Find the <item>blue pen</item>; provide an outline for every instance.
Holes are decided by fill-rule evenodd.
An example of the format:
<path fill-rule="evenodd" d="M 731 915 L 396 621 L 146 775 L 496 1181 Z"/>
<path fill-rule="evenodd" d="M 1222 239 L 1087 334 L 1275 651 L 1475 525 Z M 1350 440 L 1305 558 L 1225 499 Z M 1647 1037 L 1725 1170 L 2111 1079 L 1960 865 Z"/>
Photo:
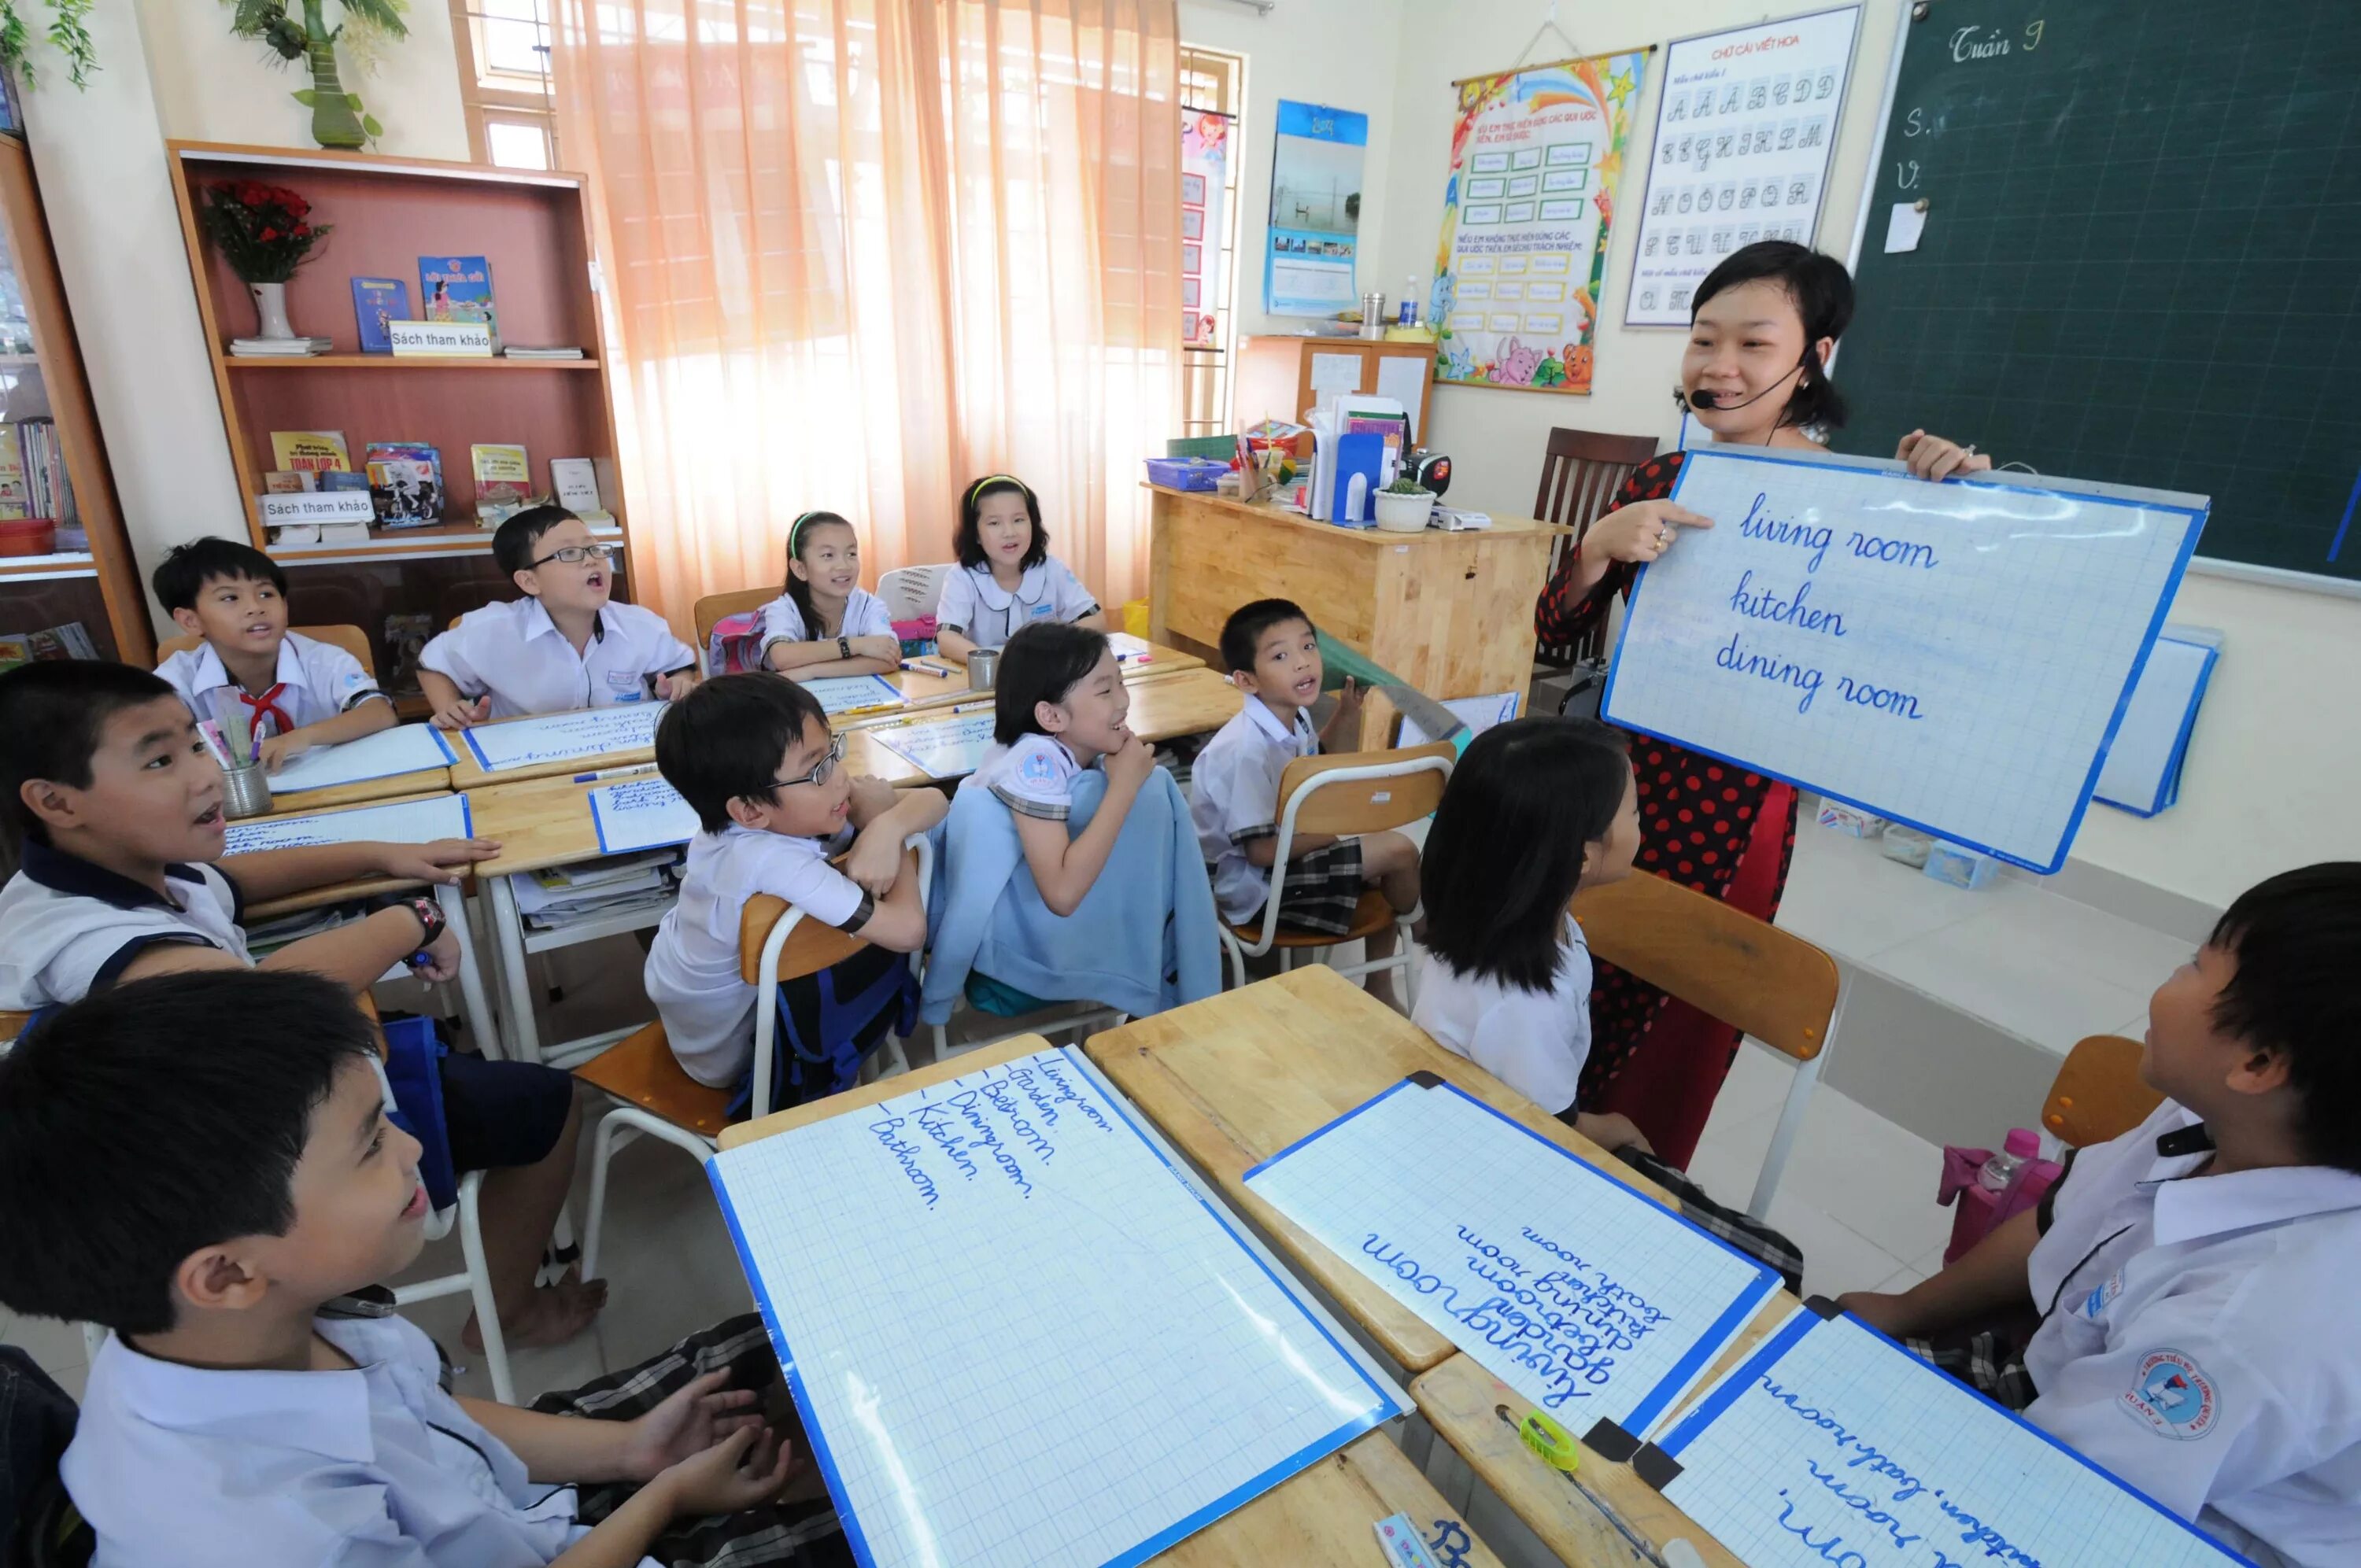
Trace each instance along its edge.
<path fill-rule="evenodd" d="M 630 766 L 611 768 L 574 774 L 572 782 L 582 783 L 641 776 L 655 771 L 655 766 L 653 762 Z"/>
<path fill-rule="evenodd" d="M 904 659 L 899 661 L 899 667 L 905 671 L 926 674 L 940 678 L 952 678 L 952 671 L 915 659 Z"/>

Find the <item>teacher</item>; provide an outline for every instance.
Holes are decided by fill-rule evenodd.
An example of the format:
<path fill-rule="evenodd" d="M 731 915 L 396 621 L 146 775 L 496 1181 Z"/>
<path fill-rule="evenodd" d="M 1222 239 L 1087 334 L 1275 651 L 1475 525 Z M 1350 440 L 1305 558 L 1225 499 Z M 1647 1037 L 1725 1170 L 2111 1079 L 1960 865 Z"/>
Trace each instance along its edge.
<path fill-rule="evenodd" d="M 1840 262 L 1789 241 L 1761 241 L 1732 253 L 1697 288 L 1676 398 L 1719 444 L 1816 451 L 1844 420 L 1844 405 L 1823 367 L 1853 314 L 1853 284 Z M 1769 921 L 1775 914 L 1793 855 L 1797 800 L 1793 787 L 1653 737 L 1636 736 L 1632 751 L 1643 835 L 1635 865 Z M 1603 961 L 1597 964 L 1591 1001 L 1594 1043 L 1576 1096 L 1581 1112 L 1628 1115 L 1664 1159 L 1686 1167 L 1741 1042 L 1738 1031 Z M 1685 457 L 1674 451 L 1639 466 L 1619 493 L 1617 509 L 1598 518 L 1562 563 L 1536 605 L 1536 630 L 1543 644 L 1573 642 L 1605 616 L 1615 596 L 1628 592 L 1639 567 L 1675 547 L 1681 530 L 1713 522 L 1668 500 Z M 1928 480 L 1990 468 L 1990 458 L 1921 430 L 1904 436 L 1894 456 Z"/>

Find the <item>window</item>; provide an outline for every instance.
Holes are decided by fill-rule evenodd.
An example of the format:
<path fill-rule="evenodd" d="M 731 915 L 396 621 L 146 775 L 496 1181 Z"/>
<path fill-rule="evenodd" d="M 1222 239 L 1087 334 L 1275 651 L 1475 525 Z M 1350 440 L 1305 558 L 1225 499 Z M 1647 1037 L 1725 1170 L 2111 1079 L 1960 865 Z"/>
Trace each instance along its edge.
<path fill-rule="evenodd" d="M 1230 368 L 1233 353 L 1238 228 L 1238 171 L 1243 149 L 1239 137 L 1245 62 L 1244 57 L 1182 46 L 1180 51 L 1180 90 L 1185 122 L 1192 122 L 1192 135 L 1184 136 L 1184 157 L 1196 136 L 1224 126 L 1217 176 L 1209 162 L 1183 162 L 1183 292 L 1189 327 L 1183 332 L 1182 429 L 1188 435 L 1219 435 L 1232 433 Z M 1191 290 L 1202 291 L 1192 302 L 1188 297 Z M 1190 198 L 1202 194 L 1202 204 Z"/>
<path fill-rule="evenodd" d="M 450 0 L 454 34 L 472 153 L 476 160 L 510 168 L 549 169 L 557 167 L 553 83 L 550 59 L 550 0 Z"/>

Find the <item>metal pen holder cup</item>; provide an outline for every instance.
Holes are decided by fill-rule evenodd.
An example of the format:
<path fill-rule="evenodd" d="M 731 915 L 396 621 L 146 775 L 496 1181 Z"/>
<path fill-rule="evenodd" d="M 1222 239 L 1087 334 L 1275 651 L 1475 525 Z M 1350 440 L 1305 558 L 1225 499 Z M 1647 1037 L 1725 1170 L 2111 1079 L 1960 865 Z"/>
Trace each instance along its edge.
<path fill-rule="evenodd" d="M 223 769 L 225 817 L 231 819 L 247 818 L 269 813 L 272 805 L 272 796 L 265 768 L 259 761 L 246 766 Z"/>
<path fill-rule="evenodd" d="M 998 650 L 972 650 L 967 662 L 968 682 L 971 691 L 983 692 L 992 690 L 994 685 L 1000 655 Z"/>

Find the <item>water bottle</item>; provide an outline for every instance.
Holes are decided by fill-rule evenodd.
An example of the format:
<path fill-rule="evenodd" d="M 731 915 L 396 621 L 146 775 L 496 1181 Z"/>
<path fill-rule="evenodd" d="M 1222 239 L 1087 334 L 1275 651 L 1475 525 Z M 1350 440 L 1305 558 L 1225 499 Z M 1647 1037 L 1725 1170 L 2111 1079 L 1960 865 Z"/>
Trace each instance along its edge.
<path fill-rule="evenodd" d="M 1416 326 L 1418 320 L 1418 276 L 1412 273 L 1407 280 L 1405 291 L 1400 302 L 1398 324 L 1404 327 Z"/>
<path fill-rule="evenodd" d="M 2015 1183 L 2024 1169 L 2039 1153 L 2039 1136 L 2033 1130 L 2015 1128 L 2007 1133 L 2003 1151 L 1991 1157 L 1977 1174 L 1977 1184 L 1982 1190 L 1996 1194 L 2004 1194 Z"/>

